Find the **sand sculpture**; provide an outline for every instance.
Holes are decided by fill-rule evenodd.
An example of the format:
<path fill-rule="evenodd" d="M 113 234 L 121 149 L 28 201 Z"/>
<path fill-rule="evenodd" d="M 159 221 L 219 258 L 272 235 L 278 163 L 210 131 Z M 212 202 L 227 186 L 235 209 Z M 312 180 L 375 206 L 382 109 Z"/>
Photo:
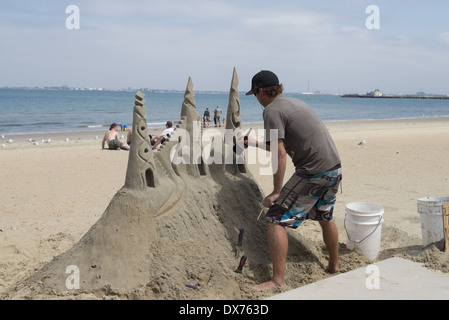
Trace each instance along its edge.
<path fill-rule="evenodd" d="M 232 164 L 225 160 L 227 147 L 221 134 L 209 134 L 211 144 L 205 143 L 199 139 L 204 132 L 200 125 L 201 118 L 196 109 L 192 81 L 189 77 L 182 106 L 181 117 L 171 138 L 153 152 L 151 148 L 147 127 L 144 93 L 137 92 L 133 114 L 133 133 L 125 183 L 112 199 L 102 216 L 81 239 L 68 251 L 56 257 L 43 268 L 26 281 L 26 286 L 18 296 L 30 297 L 46 294 L 58 295 L 93 294 L 99 298 L 112 294 L 122 297 L 156 299 L 171 298 L 182 299 L 196 297 L 196 290 L 191 287 L 201 287 L 202 297 L 216 297 L 230 286 L 243 281 L 241 274 L 235 272 L 242 254 L 248 256 L 244 271 L 253 279 L 269 275 L 268 266 L 270 262 L 264 222 L 256 221 L 261 208 L 262 193 L 244 163 L 236 163 L 239 155 L 231 151 Z M 241 123 L 237 73 L 234 68 L 227 113 L 226 129 L 239 131 Z M 221 163 L 206 163 L 194 153 L 195 148 L 206 149 L 213 159 L 222 159 Z M 239 255 L 234 254 L 240 229 L 244 229 L 244 241 Z M 182 154 L 182 159 L 191 158 L 191 163 L 177 163 L 173 160 L 176 154 Z M 212 148 L 218 141 L 221 148 Z M 236 136 L 229 140 L 235 143 Z"/>

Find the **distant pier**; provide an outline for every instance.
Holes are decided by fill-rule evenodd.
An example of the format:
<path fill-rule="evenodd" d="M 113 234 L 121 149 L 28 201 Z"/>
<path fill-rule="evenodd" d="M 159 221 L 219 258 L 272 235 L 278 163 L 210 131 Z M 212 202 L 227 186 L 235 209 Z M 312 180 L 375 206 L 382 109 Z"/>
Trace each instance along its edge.
<path fill-rule="evenodd" d="M 428 96 L 408 95 L 381 95 L 377 96 L 371 95 L 348 94 L 340 96 L 343 98 L 362 98 L 383 99 L 409 99 L 436 100 L 449 100 L 449 96 Z"/>

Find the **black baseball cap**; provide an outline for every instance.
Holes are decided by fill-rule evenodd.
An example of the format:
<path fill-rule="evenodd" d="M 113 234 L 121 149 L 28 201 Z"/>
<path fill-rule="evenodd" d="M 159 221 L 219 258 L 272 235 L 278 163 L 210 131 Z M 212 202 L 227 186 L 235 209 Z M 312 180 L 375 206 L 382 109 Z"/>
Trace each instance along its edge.
<path fill-rule="evenodd" d="M 275 86 L 279 85 L 279 80 L 277 76 L 272 72 L 267 70 L 263 70 L 258 73 L 252 78 L 252 84 L 251 89 L 250 91 L 246 93 L 246 95 L 250 95 L 254 94 L 255 89 L 259 88 L 263 88 Z"/>

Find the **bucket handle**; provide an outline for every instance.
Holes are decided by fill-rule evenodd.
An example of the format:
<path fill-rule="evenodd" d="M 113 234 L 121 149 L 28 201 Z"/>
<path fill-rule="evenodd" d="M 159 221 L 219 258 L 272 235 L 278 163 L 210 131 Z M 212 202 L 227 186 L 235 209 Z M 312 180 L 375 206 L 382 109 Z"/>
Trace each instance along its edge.
<path fill-rule="evenodd" d="M 357 241 L 351 240 L 348 232 L 346 226 L 346 219 L 344 219 L 344 226 L 348 239 L 352 242 L 360 244 L 361 243 L 371 236 L 377 229 L 381 223 L 382 221 L 382 216 L 380 216 L 379 221 L 376 227 L 371 233 L 361 240 Z"/>

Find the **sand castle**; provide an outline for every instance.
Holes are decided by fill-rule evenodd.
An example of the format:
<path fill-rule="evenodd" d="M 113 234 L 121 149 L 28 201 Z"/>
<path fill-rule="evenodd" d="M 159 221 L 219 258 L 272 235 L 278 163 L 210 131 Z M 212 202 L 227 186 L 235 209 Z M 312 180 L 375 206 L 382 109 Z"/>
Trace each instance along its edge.
<path fill-rule="evenodd" d="M 168 298 L 182 299 L 195 297 L 196 291 L 192 286 L 201 288 L 203 296 L 217 297 L 217 293 L 238 282 L 243 286 L 245 281 L 243 275 L 235 272 L 242 254 L 248 256 L 244 271 L 251 279 L 269 275 L 268 266 L 270 262 L 265 225 L 256 219 L 261 209 L 262 192 L 243 162 L 237 160 L 241 155 L 231 152 L 233 163 L 225 161 L 226 151 L 233 146 L 226 146 L 222 135 L 212 135 L 210 146 L 220 142 L 221 148 L 211 148 L 209 156 L 224 160 L 208 164 L 193 152 L 198 148 L 204 152 L 204 145 L 199 138 L 204 133 L 200 125 L 201 118 L 196 109 L 192 81 L 189 77 L 180 118 L 172 137 L 156 150 L 152 150 L 147 129 L 144 93 L 137 92 L 133 113 L 133 133 L 125 184 L 115 195 L 101 217 L 81 239 L 68 251 L 56 257 L 27 281 L 16 297 L 32 298 L 41 295 L 65 296 L 70 295 L 92 294 L 99 298 L 109 295 L 131 298 L 159 299 Z M 226 130 L 238 132 L 241 123 L 237 73 L 234 68 L 227 113 Z M 239 231 L 245 229 L 242 252 L 236 256 L 236 247 Z M 172 161 L 179 154 L 185 159 L 189 155 L 190 163 Z M 230 141 L 236 142 L 235 135 Z"/>

